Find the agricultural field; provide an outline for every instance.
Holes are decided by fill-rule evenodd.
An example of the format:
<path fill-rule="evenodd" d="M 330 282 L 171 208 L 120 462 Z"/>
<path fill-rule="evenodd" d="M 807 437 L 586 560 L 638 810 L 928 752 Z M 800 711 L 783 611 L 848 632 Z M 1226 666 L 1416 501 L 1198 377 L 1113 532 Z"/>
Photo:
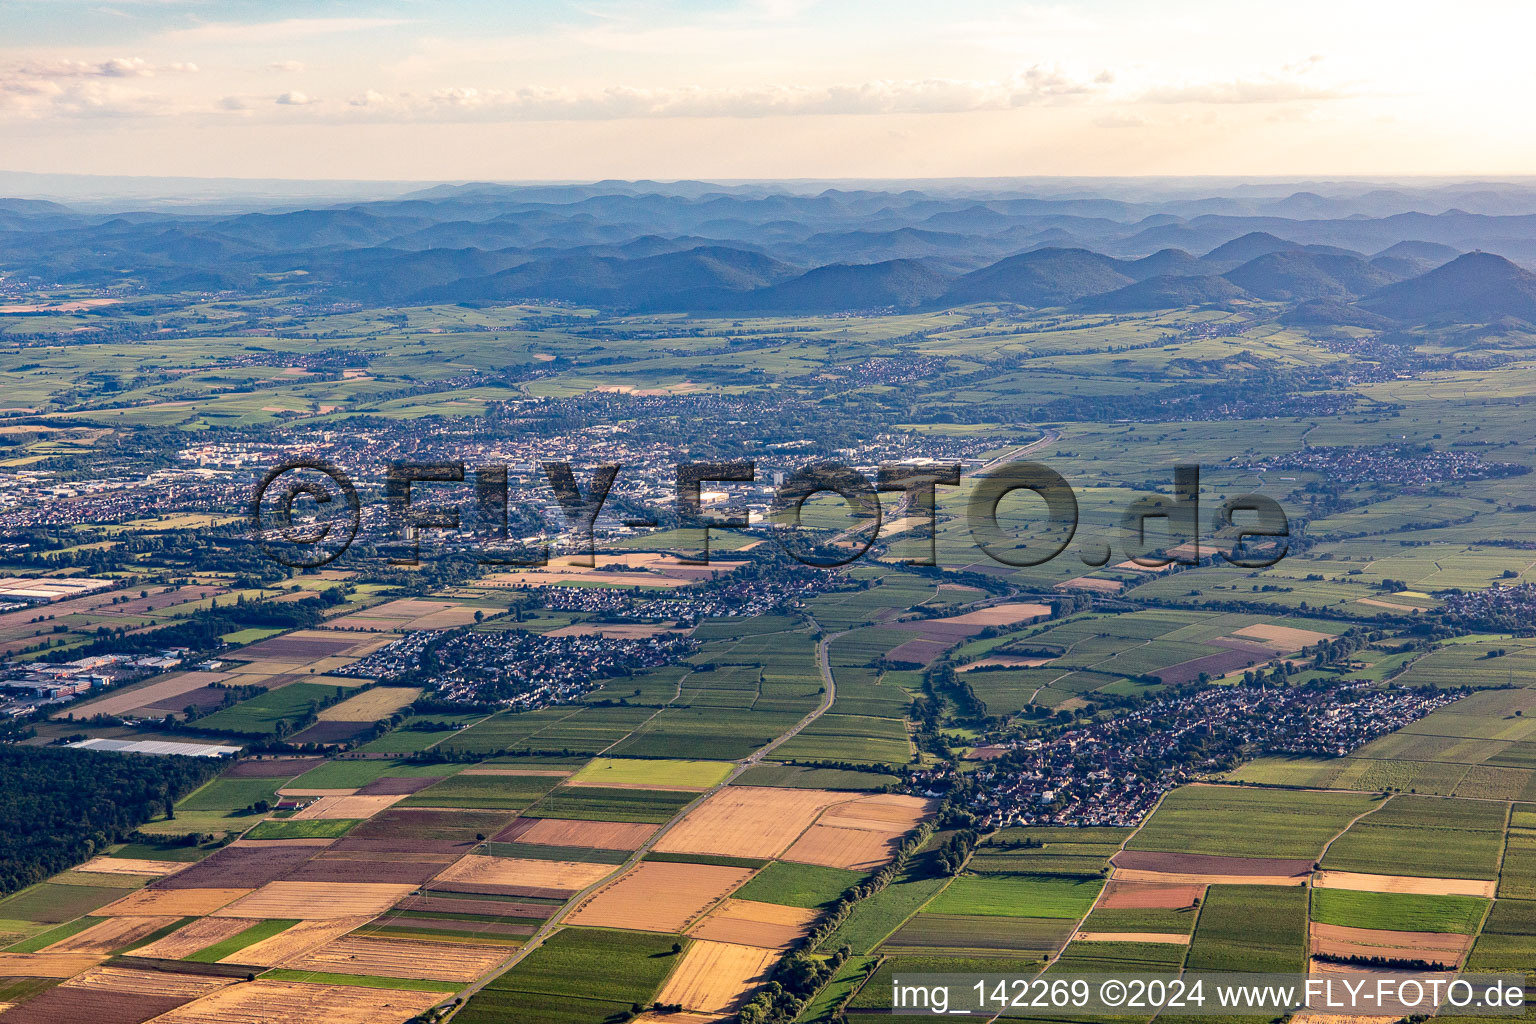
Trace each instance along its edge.
<path fill-rule="evenodd" d="M 1372 797 L 1361 794 L 1282 791 L 1214 786 L 1191 786 L 1172 791 L 1127 845 L 1128 850 L 1172 852 L 1234 857 L 1314 859 L 1321 854 L 1324 846 L 1356 817 L 1372 809 Z"/>
<path fill-rule="evenodd" d="M 675 936 L 591 929 L 566 929 L 553 936 L 514 968 L 496 978 L 466 1005 L 460 1016 L 470 1024 L 500 1022 L 514 1014 L 538 1024 L 588 1024 L 628 1010 L 631 1005 L 649 1003 L 681 956 L 674 951 Z M 573 990 L 573 978 L 584 979 L 578 992 Z"/>
<path fill-rule="evenodd" d="M 1489 906 L 1488 901 L 1471 897 L 1356 892 L 1334 889 L 1318 889 L 1312 893 L 1311 910 L 1312 920 L 1324 924 L 1394 931 L 1475 934 Z"/>
<path fill-rule="evenodd" d="M 1399 794 L 1353 825 L 1330 846 L 1321 864 L 1325 869 L 1376 873 L 1481 879 L 1497 879 L 1503 851 L 1508 805 L 1481 801 L 1451 800 Z"/>
<path fill-rule="evenodd" d="M 401 1024 L 473 990 L 455 1022 L 702 1024 L 736 1012 L 808 938 L 818 956 L 853 950 L 797 1019 L 813 1024 L 879 1005 L 882 986 L 902 971 L 1304 970 L 1309 956 L 1414 951 L 1477 968 L 1527 970 L 1536 952 L 1536 652 L 1522 586 L 1536 581 L 1526 395 L 1536 388 L 1531 336 L 1519 325 L 1315 325 L 1284 317 L 1279 300 L 1237 297 L 1227 307 L 1104 312 L 1012 301 L 838 315 L 687 315 L 574 303 L 449 302 L 374 308 L 366 297 L 324 297 L 263 264 L 273 296 L 166 296 L 135 280 L 113 309 L 0 313 L 0 482 L 22 488 L 88 485 L 86 465 L 115 483 L 200 467 L 174 507 L 112 511 L 137 491 L 72 498 L 70 521 L 4 538 L 0 575 L 35 581 L 87 576 L 110 589 L 0 616 L 0 653 L 19 673 L 117 654 L 155 664 L 18 722 L 17 744 L 63 755 L 78 738 L 243 747 L 184 790 L 124 787 L 142 813 L 101 819 L 25 873 L 0 872 L 2 1018 Z M 555 536 L 537 462 L 566 455 L 625 464 L 589 567 L 561 539 L 539 568 L 480 564 L 424 529 L 418 566 L 385 564 L 375 538 L 325 570 L 285 572 L 254 555 L 241 507 L 213 508 L 255 456 L 301 438 L 351 468 L 424 435 L 485 445 L 535 469 L 513 483 L 510 536 Z M 799 571 L 774 537 L 845 551 L 856 544 L 840 500 L 807 503 L 804 534 L 716 528 L 710 566 L 678 561 L 694 531 L 619 528 L 622 517 L 670 514 L 677 437 L 718 421 L 708 445 L 758 460 L 758 480 L 709 498 L 716 515 L 741 500 L 757 514 L 772 475 L 836 452 L 862 466 L 910 456 L 962 464 L 965 483 L 937 489 L 936 566 L 906 565 L 924 524 L 899 495 L 882 491 L 882 541 L 847 567 Z M 1230 565 L 1231 530 L 1198 539 L 1204 562 L 1168 570 L 1131 561 L 1122 514 L 1170 485 L 1171 453 L 1202 465 L 1202 518 L 1259 484 L 1305 531 L 1306 543 L 1267 570 Z M 1071 482 L 1081 519 L 1063 558 L 1013 566 L 983 555 L 966 506 L 983 466 L 1024 450 Z M 1067 536 L 1024 492 L 999 502 L 1000 549 L 1024 554 Z M 1002 235 L 1026 257 L 1067 219 Z M 460 673 L 448 643 L 505 654 Z M 655 236 L 683 239 L 735 229 L 712 219 Z M 1230 722 L 1199 702 L 1258 696 Z M 838 191 L 818 201 L 850 210 L 869 200 Z M 851 267 L 869 244 L 839 230 Z"/>
<path fill-rule="evenodd" d="M 1302 973 L 1306 968 L 1308 934 L 1308 893 L 1305 887 L 1241 886 L 1213 886 L 1201 909 L 1199 919 L 1192 938 L 1186 965 L 1190 970 Z"/>

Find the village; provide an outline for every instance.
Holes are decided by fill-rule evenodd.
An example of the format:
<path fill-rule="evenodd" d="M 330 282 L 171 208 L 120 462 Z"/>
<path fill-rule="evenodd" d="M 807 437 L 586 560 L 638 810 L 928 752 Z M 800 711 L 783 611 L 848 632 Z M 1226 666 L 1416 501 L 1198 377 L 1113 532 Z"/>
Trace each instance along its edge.
<path fill-rule="evenodd" d="M 1380 688 L 1365 685 L 1284 687 L 1220 686 L 1197 688 L 1157 699 L 1105 721 L 1066 730 L 1048 740 L 1034 739 L 977 749 L 987 763 L 969 776 L 977 784 L 971 807 L 987 830 L 1012 825 L 1129 826 L 1138 824 L 1166 791 L 1264 754 L 1340 757 L 1465 696 L 1464 690 Z M 941 792 L 953 782 L 947 768 L 914 774 L 917 787 Z"/>

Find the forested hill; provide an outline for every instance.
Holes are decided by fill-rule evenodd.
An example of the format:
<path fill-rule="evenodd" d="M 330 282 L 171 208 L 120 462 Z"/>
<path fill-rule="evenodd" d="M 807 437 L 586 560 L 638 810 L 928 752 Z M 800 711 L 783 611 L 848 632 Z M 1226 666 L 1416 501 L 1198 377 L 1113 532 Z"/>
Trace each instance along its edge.
<path fill-rule="evenodd" d="M 84 750 L 0 745 L 0 895 L 8 894 L 82 862 L 166 810 L 168 805 L 212 778 L 222 765 L 213 759 L 101 753 Z"/>

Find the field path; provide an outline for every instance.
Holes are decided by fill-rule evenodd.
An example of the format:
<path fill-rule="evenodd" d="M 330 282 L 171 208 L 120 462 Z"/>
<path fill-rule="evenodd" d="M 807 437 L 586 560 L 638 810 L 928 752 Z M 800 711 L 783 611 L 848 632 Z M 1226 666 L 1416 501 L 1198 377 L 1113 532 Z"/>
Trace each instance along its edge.
<path fill-rule="evenodd" d="M 797 735 L 829 710 L 836 697 L 835 681 L 829 661 L 830 643 L 852 630 L 845 631 L 824 635 L 817 645 L 817 660 L 823 682 L 823 695 L 819 706 L 782 734 L 745 758 L 739 760 L 727 777 L 686 805 L 622 863 L 614 866 L 614 870 L 569 898 L 557 913 L 551 917 L 500 967 L 455 994 L 461 1007 L 492 981 L 509 971 L 540 946 L 560 928 L 565 918 L 590 895 L 617 875 L 634 867 L 679 822 L 699 804 L 728 786 L 746 770 L 756 765 L 775 748 Z M 458 1012 L 456 1007 L 441 1019 L 445 1022 Z"/>

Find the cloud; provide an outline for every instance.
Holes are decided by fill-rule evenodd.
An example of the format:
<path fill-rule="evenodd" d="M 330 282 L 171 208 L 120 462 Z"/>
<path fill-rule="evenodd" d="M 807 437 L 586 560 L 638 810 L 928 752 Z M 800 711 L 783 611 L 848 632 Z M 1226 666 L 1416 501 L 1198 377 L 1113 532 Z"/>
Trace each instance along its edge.
<path fill-rule="evenodd" d="M 1237 79 L 1152 87 L 1141 97 L 1145 102 L 1167 104 L 1190 103 L 1215 104 L 1267 104 L 1344 99 L 1358 95 L 1357 91 L 1342 86 L 1315 84 L 1294 79 L 1271 76 L 1258 79 Z M 1303 74 L 1314 65 L 1310 61 L 1298 70 Z"/>
<path fill-rule="evenodd" d="M 117 57 L 97 62 L 65 60 L 34 62 L 21 65 L 15 70 L 18 75 L 49 79 L 84 77 L 125 78 L 152 77 L 161 73 L 195 73 L 199 70 L 196 64 L 188 63 L 153 64 L 141 58 Z"/>
<path fill-rule="evenodd" d="M 169 73 L 182 74 L 195 73 L 198 69 L 194 63 L 154 64 L 138 57 L 116 57 L 100 61 L 46 60 L 0 68 L 0 114 L 33 119 L 51 116 L 160 116 L 171 112 L 171 106 L 164 97 L 144 91 L 127 83 Z"/>
<path fill-rule="evenodd" d="M 286 60 L 273 62 L 265 65 L 264 70 L 268 72 L 279 73 L 298 73 L 306 70 L 306 65 L 300 60 Z"/>
<path fill-rule="evenodd" d="M 32 119 L 48 117 L 151 117 L 170 113 L 170 107 L 163 97 L 126 86 L 116 81 L 93 78 L 58 81 L 50 79 L 0 79 L 0 114 Z"/>
<path fill-rule="evenodd" d="M 409 24 L 409 19 L 352 17 L 354 18 L 299 18 L 268 22 L 246 23 L 220 22 L 203 24 L 191 28 L 175 30 L 166 33 L 161 37 L 174 43 L 271 43 L 305 39 L 323 35 L 360 32 Z"/>
<path fill-rule="evenodd" d="M 290 91 L 281 94 L 274 101 L 277 105 L 292 106 L 306 106 L 321 102 L 318 98 L 313 98 L 300 91 Z"/>
<path fill-rule="evenodd" d="M 1077 78 L 1051 66 L 1034 66 L 1004 80 L 913 79 L 872 81 L 821 86 L 699 87 L 649 88 L 618 86 L 585 91 L 536 86 L 503 89 L 462 86 L 441 88 L 426 94 L 386 94 L 370 89 L 350 99 L 348 105 L 380 116 L 428 120 L 599 120 L 702 117 L 749 118 L 787 116 L 955 113 L 1013 108 L 1086 96 L 1101 87 L 1099 82 Z"/>

